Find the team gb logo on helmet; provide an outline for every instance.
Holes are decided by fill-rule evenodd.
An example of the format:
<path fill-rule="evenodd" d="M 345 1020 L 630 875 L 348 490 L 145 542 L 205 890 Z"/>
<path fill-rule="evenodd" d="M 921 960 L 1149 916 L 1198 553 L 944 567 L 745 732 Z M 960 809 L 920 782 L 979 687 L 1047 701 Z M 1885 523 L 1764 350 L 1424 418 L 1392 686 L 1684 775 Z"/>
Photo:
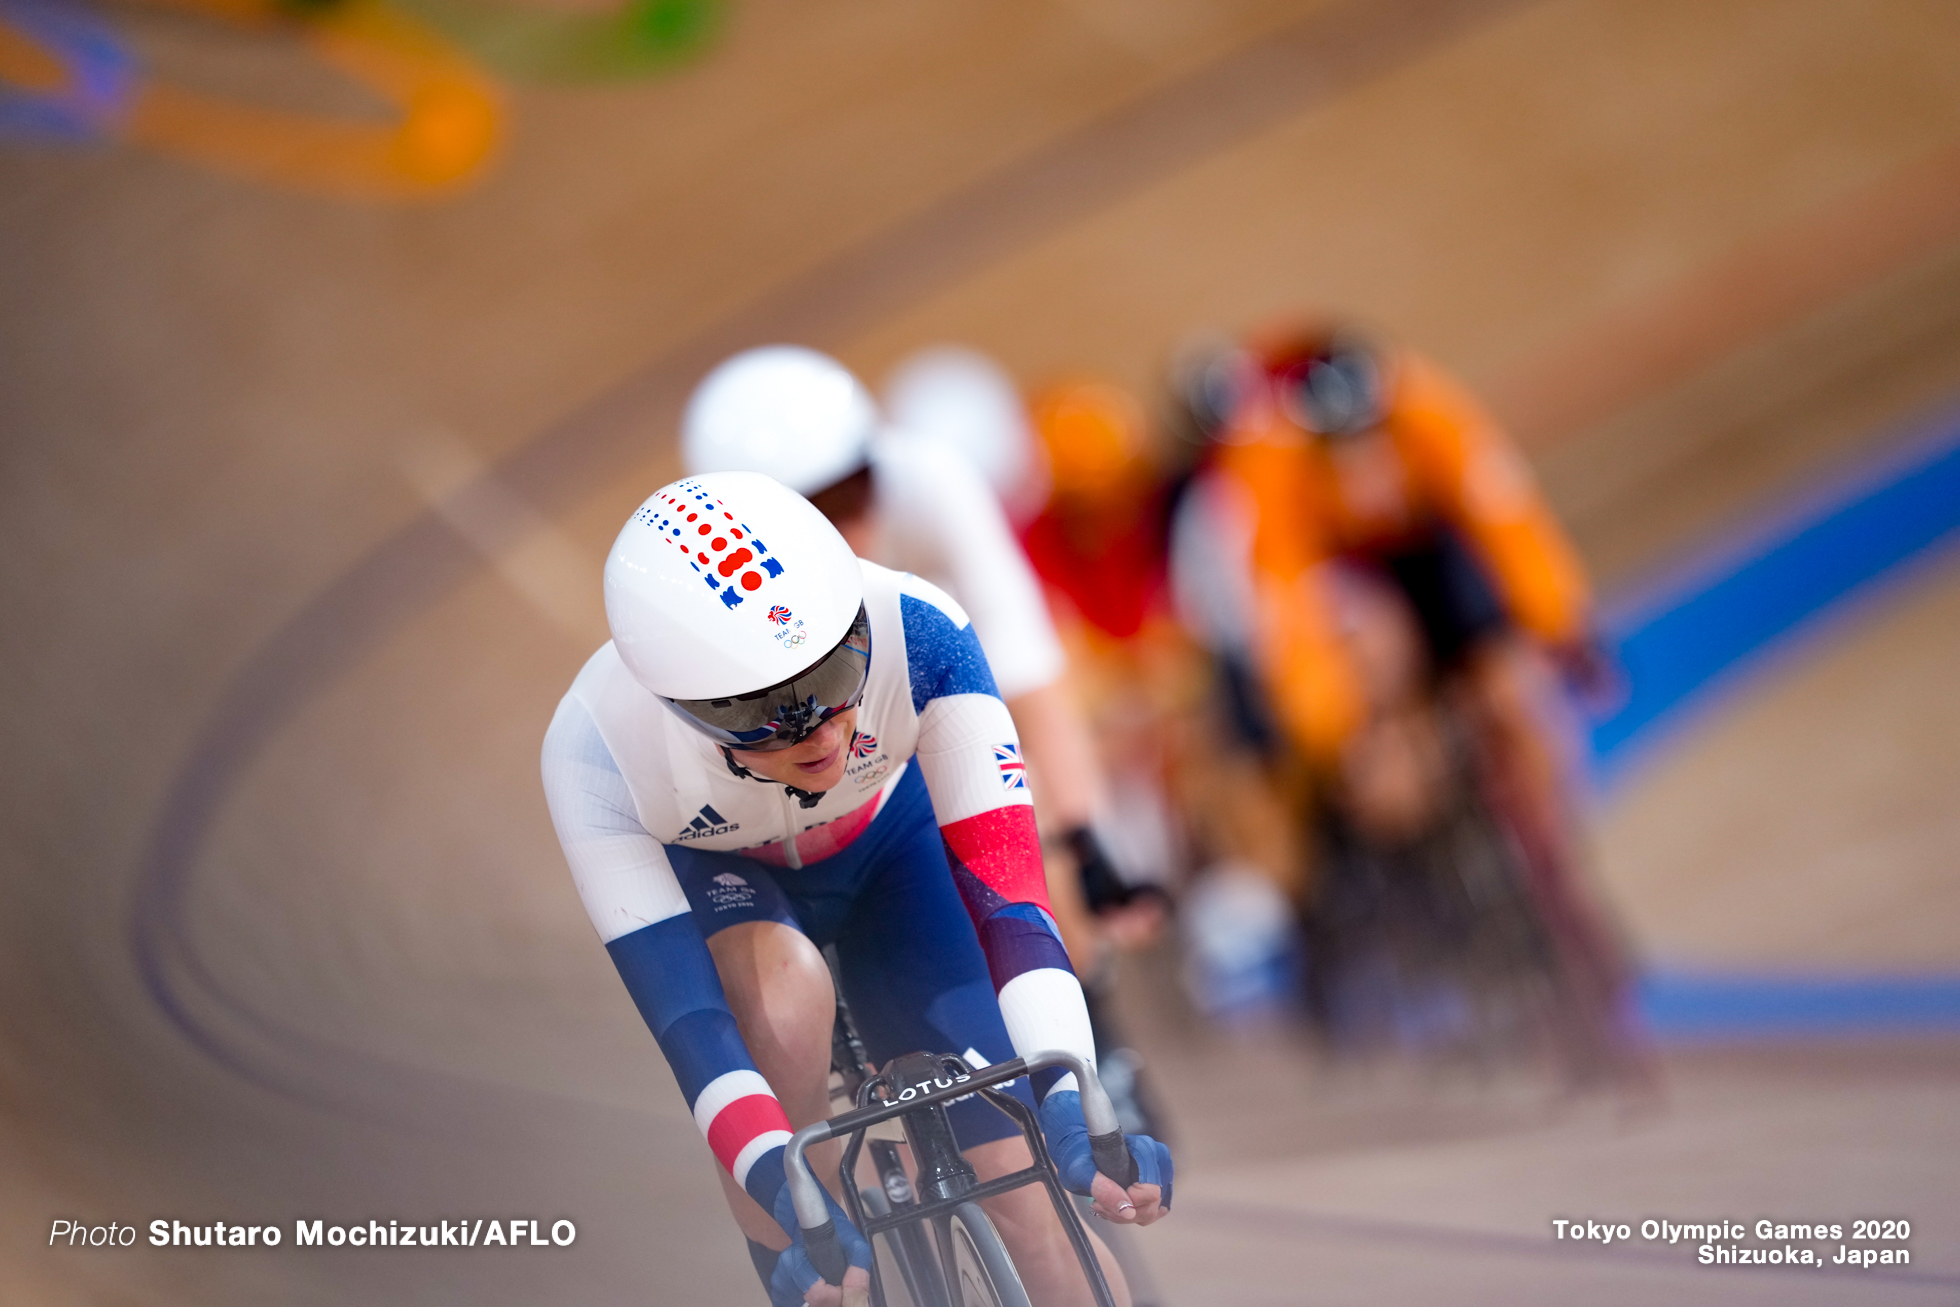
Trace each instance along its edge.
<path fill-rule="evenodd" d="M 782 575 L 783 566 L 761 541 L 727 509 L 724 503 L 692 480 L 684 480 L 659 493 L 635 514 L 636 520 L 668 537 L 727 608 L 734 609 L 743 602 L 745 592 L 756 592 L 768 579 Z"/>

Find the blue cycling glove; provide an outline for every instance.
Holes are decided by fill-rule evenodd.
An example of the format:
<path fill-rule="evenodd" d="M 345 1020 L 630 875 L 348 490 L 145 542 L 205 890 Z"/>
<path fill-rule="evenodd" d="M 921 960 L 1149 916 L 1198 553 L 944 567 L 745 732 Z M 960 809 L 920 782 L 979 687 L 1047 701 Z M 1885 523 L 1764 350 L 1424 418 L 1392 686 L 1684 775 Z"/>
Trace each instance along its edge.
<path fill-rule="evenodd" d="M 802 1307 L 806 1292 L 823 1278 L 809 1260 L 788 1185 L 784 1183 L 775 1200 L 772 1215 L 793 1241 L 779 1256 L 769 1282 L 772 1307 Z M 826 1189 L 823 1197 L 851 1265 L 868 1269 L 871 1257 L 871 1247 L 850 1221 L 847 1214 Z"/>
<path fill-rule="evenodd" d="M 1047 1145 L 1065 1187 L 1079 1194 L 1089 1196 L 1096 1170 L 1078 1091 L 1051 1091 L 1041 1103 L 1039 1117 Z M 1146 1135 L 1131 1134 L 1124 1137 L 1137 1163 L 1139 1182 L 1159 1185 L 1163 1210 L 1170 1210 L 1174 1169 L 1168 1146 Z"/>

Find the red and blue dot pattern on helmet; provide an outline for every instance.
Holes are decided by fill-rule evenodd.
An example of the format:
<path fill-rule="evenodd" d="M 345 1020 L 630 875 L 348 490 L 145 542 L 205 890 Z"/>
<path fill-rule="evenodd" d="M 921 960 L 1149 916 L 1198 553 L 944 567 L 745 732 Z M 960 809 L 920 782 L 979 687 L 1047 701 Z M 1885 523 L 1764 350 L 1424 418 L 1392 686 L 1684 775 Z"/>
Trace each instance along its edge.
<path fill-rule="evenodd" d="M 1004 789 L 1026 789 L 1026 769 L 1017 744 L 1007 743 L 993 746 L 994 756 Z"/>
<path fill-rule="evenodd" d="M 767 619 L 778 625 L 786 625 L 792 617 L 792 612 L 788 607 L 781 605 L 772 605 L 767 614 Z"/>
<path fill-rule="evenodd" d="M 741 605 L 745 592 L 756 592 L 768 579 L 782 575 L 783 566 L 745 524 L 737 520 L 721 501 L 694 480 L 682 480 L 636 512 L 635 519 L 670 539 L 727 609 Z M 788 621 L 789 611 L 776 605 L 768 616 L 779 624 Z"/>

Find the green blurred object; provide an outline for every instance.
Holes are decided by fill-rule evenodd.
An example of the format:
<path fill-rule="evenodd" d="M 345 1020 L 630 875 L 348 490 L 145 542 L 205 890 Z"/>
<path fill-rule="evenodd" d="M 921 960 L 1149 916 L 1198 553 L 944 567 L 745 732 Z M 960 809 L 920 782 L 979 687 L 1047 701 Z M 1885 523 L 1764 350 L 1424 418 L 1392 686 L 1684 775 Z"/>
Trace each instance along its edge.
<path fill-rule="evenodd" d="M 628 0 L 618 11 L 604 15 L 553 12 L 503 0 L 396 0 L 401 8 L 430 24 L 498 74 L 538 82 L 581 83 L 625 80 L 657 73 L 690 59 L 706 46 L 721 26 L 723 0 Z"/>

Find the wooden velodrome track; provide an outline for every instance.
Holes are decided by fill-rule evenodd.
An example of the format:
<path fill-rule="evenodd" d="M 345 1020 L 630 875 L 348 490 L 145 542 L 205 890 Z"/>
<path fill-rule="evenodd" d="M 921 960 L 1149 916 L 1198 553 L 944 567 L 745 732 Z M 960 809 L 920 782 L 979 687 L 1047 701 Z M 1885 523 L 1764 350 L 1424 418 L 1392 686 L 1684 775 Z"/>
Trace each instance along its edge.
<path fill-rule="evenodd" d="M 648 81 L 498 90 L 499 148 L 468 188 L 412 204 L 309 194 L 304 170 L 213 172 L 129 138 L 86 147 L 0 137 L 0 378 L 7 739 L 0 916 L 0 1282 L 22 1303 L 753 1302 L 758 1295 L 683 1103 L 577 907 L 537 791 L 535 749 L 554 702 L 603 631 L 595 569 L 625 512 L 672 471 L 672 419 L 690 381 L 727 350 L 777 337 L 825 345 L 872 374 L 920 342 L 970 340 L 1030 380 L 1088 368 L 1143 387 L 1181 334 L 1316 304 L 1352 309 L 1423 346 L 1482 386 L 1521 433 L 1609 587 L 1960 401 L 1960 14 L 1938 4 L 1481 0 L 1005 5 L 738 0 L 703 59 Z M 1147 1006 L 1163 977 L 1141 975 L 1131 996 L 1181 1125 L 1179 1212 L 1150 1242 L 1175 1302 L 1942 1301 L 1960 1291 L 1952 1165 L 1960 1049 L 1938 1041 L 1723 1046 L 1672 1053 L 1666 1105 L 1632 1120 L 1467 1087 L 1326 1084 L 1291 1046 L 1228 1043 Z M 1685 966 L 1951 970 L 1960 959 L 1954 784 L 1960 773 L 1960 574 L 1932 566 L 1662 752 L 1615 795 L 1601 822 L 1604 872 L 1646 955 Z M 473 1253 L 46 1249 L 51 1218 L 262 1222 L 570 1216 L 574 1248 Z M 1550 1242 L 1552 1216 L 1914 1220 L 1909 1273 L 1699 1272 L 1680 1248 L 1590 1252 Z M 372 108 L 289 37 L 134 7 L 105 11 L 152 69 L 262 103 L 357 118 Z M 0 81 L 32 74 L 17 46 L 0 45 Z"/>

